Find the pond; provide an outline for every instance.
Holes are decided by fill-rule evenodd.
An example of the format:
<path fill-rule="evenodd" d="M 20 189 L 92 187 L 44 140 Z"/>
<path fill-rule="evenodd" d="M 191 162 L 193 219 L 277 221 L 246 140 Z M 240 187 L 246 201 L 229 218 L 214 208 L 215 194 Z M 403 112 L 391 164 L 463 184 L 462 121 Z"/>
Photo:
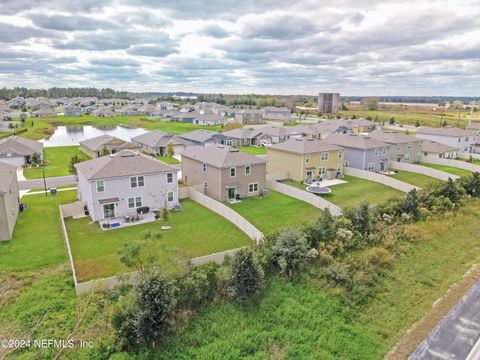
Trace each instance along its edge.
<path fill-rule="evenodd" d="M 45 147 L 66 146 L 71 146 L 78 145 L 80 141 L 98 136 L 108 134 L 129 142 L 132 136 L 133 137 L 147 132 L 147 130 L 140 128 L 131 128 L 120 126 L 56 126 L 53 134 L 48 138 L 40 140 L 44 145 Z"/>

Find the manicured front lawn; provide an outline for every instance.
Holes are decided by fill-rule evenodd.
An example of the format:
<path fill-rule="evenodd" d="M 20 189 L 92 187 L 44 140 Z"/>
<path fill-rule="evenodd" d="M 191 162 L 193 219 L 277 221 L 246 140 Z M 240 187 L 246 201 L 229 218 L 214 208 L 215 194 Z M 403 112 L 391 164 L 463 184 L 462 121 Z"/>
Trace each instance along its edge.
<path fill-rule="evenodd" d="M 239 150 L 253 155 L 265 155 L 266 153 L 266 149 L 265 147 L 247 146 L 243 146 L 239 148 Z"/>
<path fill-rule="evenodd" d="M 293 227 L 298 227 L 307 222 L 315 220 L 321 214 L 321 210 L 305 202 L 287 196 L 275 191 L 270 190 L 268 197 L 257 197 L 243 198 L 240 203 L 232 204 L 225 204 L 239 213 L 266 235 L 288 226 Z"/>
<path fill-rule="evenodd" d="M 429 184 L 442 182 L 438 179 L 437 179 L 421 174 L 401 170 L 391 169 L 399 172 L 394 175 L 389 175 L 398 180 L 417 186 L 421 188 L 428 188 Z"/>
<path fill-rule="evenodd" d="M 333 191 L 329 194 L 321 196 L 327 200 L 341 207 L 349 206 L 354 207 L 366 200 L 372 205 L 375 205 L 383 202 L 392 197 L 401 197 L 405 195 L 402 192 L 387 186 L 374 182 L 351 176 L 345 176 L 341 179 L 347 182 L 329 187 Z M 285 181 L 286 184 L 305 190 L 307 186 L 302 183 L 293 181 Z"/>
<path fill-rule="evenodd" d="M 85 160 L 89 160 L 89 157 L 81 151 L 78 146 L 62 146 L 60 147 L 50 147 L 44 148 L 44 159 L 48 164 L 45 168 L 45 177 L 53 177 L 71 175 L 68 168 L 72 156 L 76 155 Z M 37 179 L 43 177 L 42 170 L 39 166 L 34 168 L 24 168 L 24 176 L 28 179 Z"/>
<path fill-rule="evenodd" d="M 181 163 L 180 160 L 177 159 L 173 157 L 163 156 L 158 156 L 155 158 L 165 163 L 170 164 L 179 164 Z"/>
<path fill-rule="evenodd" d="M 160 227 L 164 225 L 164 221 L 155 221 L 150 223 L 103 231 L 97 223 L 92 223 L 89 217 L 79 219 L 66 218 L 66 224 L 77 273 L 78 281 L 84 281 L 92 279 L 117 275 L 134 269 L 129 269 L 119 262 L 117 250 L 127 242 L 134 241 L 140 238 L 139 234 L 144 230 L 161 231 Z M 252 241 L 242 232 L 230 222 L 191 200 L 184 200 L 182 202 L 183 210 L 176 212 L 172 212 L 168 223 L 173 229 L 162 233 L 162 240 L 169 249 L 176 251 L 187 259 L 245 246 L 252 245 Z"/>
<path fill-rule="evenodd" d="M 76 190 L 59 192 L 57 196 L 34 195 L 23 196 L 22 200 L 27 206 L 25 211 L 19 215 L 12 240 L 7 242 L 0 242 L 0 270 L 10 268 L 16 270 L 33 269 L 46 266 L 56 265 L 65 261 L 66 257 L 64 242 L 60 227 L 60 215 L 58 205 L 69 203 L 75 201 L 76 195 Z"/>
<path fill-rule="evenodd" d="M 422 166 L 424 166 L 439 170 L 456 175 L 463 177 L 466 176 L 470 176 L 472 173 L 470 171 L 462 169 L 455 167 L 426 163 L 421 163 Z"/>

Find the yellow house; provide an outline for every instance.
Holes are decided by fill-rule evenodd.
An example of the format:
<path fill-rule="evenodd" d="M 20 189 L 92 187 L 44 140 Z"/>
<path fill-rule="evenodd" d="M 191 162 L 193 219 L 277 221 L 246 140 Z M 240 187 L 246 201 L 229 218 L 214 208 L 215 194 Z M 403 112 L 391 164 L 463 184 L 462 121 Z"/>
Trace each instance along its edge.
<path fill-rule="evenodd" d="M 295 181 L 303 181 L 307 179 L 331 179 L 343 177 L 344 169 L 344 150 L 339 146 L 327 143 L 321 140 L 309 138 L 296 139 L 292 139 L 267 147 L 267 174 L 276 174 L 288 171 L 288 178 Z"/>

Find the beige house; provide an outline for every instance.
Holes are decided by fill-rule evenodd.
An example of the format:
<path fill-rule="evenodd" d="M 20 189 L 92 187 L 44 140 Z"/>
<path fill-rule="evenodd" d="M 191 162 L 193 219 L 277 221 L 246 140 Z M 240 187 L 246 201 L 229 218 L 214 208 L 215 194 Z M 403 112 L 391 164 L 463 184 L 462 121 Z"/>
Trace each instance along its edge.
<path fill-rule="evenodd" d="M 342 177 L 344 172 L 344 150 L 340 147 L 336 145 L 327 143 L 321 140 L 310 138 L 301 138 L 299 139 L 290 139 L 284 142 L 273 145 L 267 148 L 267 174 L 273 174 L 288 171 L 288 178 L 295 181 L 303 181 L 307 179 L 332 179 Z"/>
<path fill-rule="evenodd" d="M 122 150 L 129 149 L 136 149 L 136 146 L 131 143 L 115 137 L 110 135 L 103 135 L 96 137 L 92 138 L 79 142 L 80 149 L 91 158 L 96 158 L 105 155 L 103 151 L 108 151 L 108 153 L 112 154 Z"/>
<path fill-rule="evenodd" d="M 259 157 L 242 152 L 237 149 L 228 146 L 219 145 L 215 146 L 203 147 L 200 146 L 188 147 L 182 155 L 182 162 L 181 166 L 183 179 L 186 185 L 199 187 L 203 190 L 205 194 L 219 201 L 235 201 L 241 198 L 260 195 L 266 187 L 266 161 Z"/>
<path fill-rule="evenodd" d="M 0 162 L 0 241 L 11 240 L 19 210 L 19 189 L 17 177 L 17 171 L 16 167 L 11 165 Z"/>
<path fill-rule="evenodd" d="M 391 145 L 390 150 L 389 160 L 393 162 L 418 163 L 422 160 L 422 149 L 423 139 L 401 133 L 390 131 L 374 130 L 376 131 L 371 132 L 369 136 L 374 139 L 378 140 Z"/>

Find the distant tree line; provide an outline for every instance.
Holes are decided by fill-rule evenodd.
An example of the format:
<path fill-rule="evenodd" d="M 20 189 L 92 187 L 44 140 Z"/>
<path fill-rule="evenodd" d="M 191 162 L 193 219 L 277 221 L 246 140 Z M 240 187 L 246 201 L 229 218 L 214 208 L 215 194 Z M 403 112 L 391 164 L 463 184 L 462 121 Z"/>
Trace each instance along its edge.
<path fill-rule="evenodd" d="M 432 104 L 451 103 L 455 101 L 461 101 L 467 104 L 473 101 L 479 101 L 480 97 L 465 97 L 443 96 L 377 96 L 376 99 L 381 102 L 404 103 L 430 103 Z M 360 101 L 372 97 L 358 96 L 345 96 L 341 98 L 346 101 Z"/>
<path fill-rule="evenodd" d="M 0 89 L 0 99 L 5 100 L 10 100 L 18 96 L 26 98 L 31 97 L 36 97 L 57 98 L 66 97 L 70 98 L 75 97 L 86 97 L 109 98 L 120 98 L 125 99 L 129 98 L 128 93 L 123 91 L 118 91 L 108 88 L 103 89 L 91 88 L 58 88 L 56 87 L 48 89 L 29 89 L 22 87 L 16 87 L 12 89 L 8 89 L 4 87 Z"/>

